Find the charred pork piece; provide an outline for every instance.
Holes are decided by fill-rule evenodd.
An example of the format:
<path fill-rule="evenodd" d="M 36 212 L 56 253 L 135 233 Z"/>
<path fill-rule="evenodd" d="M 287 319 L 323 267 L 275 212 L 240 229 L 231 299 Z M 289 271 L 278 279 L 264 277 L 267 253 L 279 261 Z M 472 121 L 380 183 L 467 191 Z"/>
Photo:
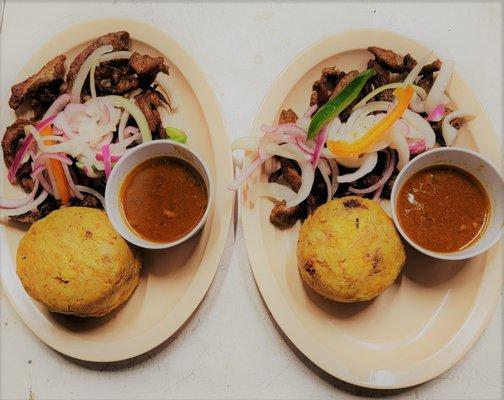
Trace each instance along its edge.
<path fill-rule="evenodd" d="M 21 165 L 16 173 L 16 182 L 19 183 L 21 187 L 26 193 L 30 193 L 34 187 L 35 182 L 31 176 L 32 170 L 31 161 L 28 161 Z"/>
<path fill-rule="evenodd" d="M 72 206 L 86 207 L 95 208 L 101 208 L 102 206 L 101 202 L 95 197 L 92 195 L 85 193 L 83 193 L 83 198 L 82 200 L 75 198 L 71 201 Z"/>
<path fill-rule="evenodd" d="M 419 75 L 427 75 L 432 74 L 435 72 L 439 71 L 442 65 L 442 62 L 438 59 L 435 60 L 435 61 L 431 63 L 424 66 L 420 71 Z"/>
<path fill-rule="evenodd" d="M 391 72 L 396 73 L 400 73 L 407 72 L 411 71 L 417 63 L 415 59 L 409 54 L 403 57 L 400 56 L 391 50 L 381 48 L 376 46 L 372 46 L 366 49 L 375 56 L 375 60 L 385 69 Z"/>
<path fill-rule="evenodd" d="M 169 68 L 164 62 L 163 57 L 152 57 L 148 55 L 142 55 L 136 52 L 132 54 L 128 64 L 137 75 L 140 81 L 140 86 L 145 89 L 149 87 L 153 82 L 159 72 L 169 75 Z"/>
<path fill-rule="evenodd" d="M 279 124 L 293 123 L 297 123 L 298 118 L 297 114 L 291 109 L 290 108 L 286 110 L 282 110 L 279 119 Z"/>
<path fill-rule="evenodd" d="M 163 128 L 160 114 L 157 108 L 162 105 L 165 100 L 163 96 L 159 92 L 155 90 L 148 90 L 139 94 L 134 97 L 136 103 L 146 117 L 149 127 L 152 133 L 155 138 L 166 138 L 166 133 Z"/>
<path fill-rule="evenodd" d="M 293 191 L 298 192 L 302 184 L 302 180 L 299 168 L 296 162 L 286 158 L 281 157 L 280 161 L 282 176 L 288 185 Z"/>
<path fill-rule="evenodd" d="M 312 88 L 313 90 L 310 100 L 310 105 L 315 105 L 315 104 L 319 107 L 323 106 L 329 99 L 334 89 L 338 83 L 346 74 L 345 72 L 339 70 L 335 67 L 328 68 L 324 68 L 322 71 L 321 78 L 314 83 Z"/>
<path fill-rule="evenodd" d="M 7 127 L 4 135 L 2 139 L 1 145 L 3 153 L 4 162 L 8 169 L 10 167 L 14 159 L 16 154 L 20 148 L 25 136 L 24 127 L 32 123 L 32 121 L 28 119 L 24 119 L 20 118 L 11 125 Z"/>
<path fill-rule="evenodd" d="M 101 63 L 95 70 L 95 84 L 98 95 L 102 96 L 110 94 L 114 94 L 121 95 L 127 93 L 140 87 L 140 81 L 138 77 L 134 75 L 128 63 L 128 59 L 121 59 Z M 84 90 L 88 90 L 89 85 L 84 85 Z"/>
<path fill-rule="evenodd" d="M 285 200 L 280 203 L 275 205 L 272 209 L 270 213 L 270 222 L 278 228 L 283 230 L 291 228 L 297 221 L 299 219 L 301 219 L 304 214 L 303 211 L 303 206 L 299 205 L 292 207 L 287 207 Z"/>
<path fill-rule="evenodd" d="M 129 50 L 129 33 L 125 31 L 119 31 L 117 32 L 109 33 L 98 38 L 77 55 L 71 64 L 68 72 L 67 79 L 68 88 L 70 89 L 80 68 L 86 59 L 98 48 L 108 45 L 112 45 L 114 51 L 122 51 Z"/>
<path fill-rule="evenodd" d="M 31 76 L 22 82 L 13 86 L 11 90 L 12 94 L 9 100 L 9 104 L 12 109 L 17 110 L 24 102 L 28 102 L 32 106 L 42 105 L 43 106 L 48 106 L 59 96 L 61 83 L 63 82 L 65 71 L 64 63 L 67 57 L 63 55 L 59 55 L 51 60 L 45 65 L 35 74 Z"/>

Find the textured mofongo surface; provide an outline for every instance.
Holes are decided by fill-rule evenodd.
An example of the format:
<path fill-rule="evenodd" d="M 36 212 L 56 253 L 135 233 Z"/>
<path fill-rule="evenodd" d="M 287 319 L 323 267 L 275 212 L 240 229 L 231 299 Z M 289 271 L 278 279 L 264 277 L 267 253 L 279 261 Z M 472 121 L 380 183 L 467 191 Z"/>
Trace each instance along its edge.
<path fill-rule="evenodd" d="M 405 257 L 404 247 L 392 221 L 377 202 L 354 196 L 349 196 L 334 200 L 319 207 L 314 214 L 308 217 L 300 229 L 297 246 L 298 268 L 304 282 L 319 294 L 329 299 L 344 302 L 370 301 L 392 285 L 404 265 Z"/>
<path fill-rule="evenodd" d="M 32 225 L 19 244 L 16 258 L 18 275 L 24 287 L 33 298 L 48 307 L 51 311 L 85 317 L 89 316 L 98 317 L 108 313 L 127 300 L 138 284 L 141 265 L 140 251 L 124 240 L 113 227 L 104 211 L 85 207 L 66 207 L 55 211 Z"/>
<path fill-rule="evenodd" d="M 404 400 L 465 399 L 502 399 L 501 329 L 502 309 L 499 305 L 489 325 L 477 343 L 458 364 L 438 377 L 422 385 L 401 391 L 376 391 L 353 387 L 331 377 L 315 367 L 291 348 L 271 319 L 257 289 L 249 266 L 241 229 L 238 224 L 235 247 L 230 234 L 217 275 L 207 296 L 192 318 L 176 336 L 156 350 L 131 361 L 101 364 L 81 363 L 62 356 L 44 344 L 25 326 L 3 294 L 1 301 L 0 389 L 2 398 L 9 399 L 151 399 L 170 398 L 213 399 L 353 399 L 360 395 L 379 395 Z M 34 52 L 54 34 L 78 22 L 102 16 L 119 16 L 137 18 L 153 23 L 176 39 L 196 60 L 212 83 L 221 104 L 230 135 L 235 138 L 247 134 L 261 102 L 275 78 L 300 52 L 317 40 L 345 30 L 366 27 L 390 29 L 416 39 L 446 56 L 456 60 L 456 68 L 474 90 L 484 106 L 497 133 L 501 134 L 501 6 L 496 4 L 398 2 L 359 4 L 344 2 L 225 2 L 214 4 L 207 2 L 119 1 L 83 2 L 7 0 L 0 48 L 1 98 L 5 98 L 18 72 Z"/>

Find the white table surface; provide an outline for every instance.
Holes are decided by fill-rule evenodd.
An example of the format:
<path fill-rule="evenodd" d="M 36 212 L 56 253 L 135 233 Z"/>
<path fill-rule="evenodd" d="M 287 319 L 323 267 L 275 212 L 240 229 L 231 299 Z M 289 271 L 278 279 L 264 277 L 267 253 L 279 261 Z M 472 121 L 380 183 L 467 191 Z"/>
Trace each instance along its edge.
<path fill-rule="evenodd" d="M 502 367 L 502 301 L 481 338 L 471 351 L 453 368 L 432 381 L 407 390 L 379 392 L 352 386 L 331 377 L 318 369 L 292 348 L 275 325 L 256 287 L 246 254 L 240 225 L 235 233 L 231 232 L 218 273 L 203 303 L 183 330 L 153 351 L 130 361 L 113 364 L 95 364 L 71 360 L 53 351 L 33 335 L 16 314 L 5 295 L 1 295 L 1 398 L 48 399 L 233 398 L 275 398 L 346 399 L 361 395 L 395 397 L 402 399 L 497 399 L 503 396 Z M 247 134 L 261 101 L 276 77 L 299 52 L 321 38 L 345 30 L 365 27 L 390 29 L 421 41 L 446 57 L 457 60 L 457 67 L 482 102 L 497 132 L 501 132 L 502 98 L 501 5 L 497 3 L 461 4 L 414 3 L 364 4 L 341 3 L 227 2 L 218 3 L 115 1 L 102 2 L 26 1 L 6 0 L 1 37 L 1 98 L 5 99 L 18 71 L 33 53 L 54 34 L 79 21 L 108 16 L 138 18 L 153 24 L 173 37 L 190 53 L 205 72 L 218 98 L 231 138 Z"/>

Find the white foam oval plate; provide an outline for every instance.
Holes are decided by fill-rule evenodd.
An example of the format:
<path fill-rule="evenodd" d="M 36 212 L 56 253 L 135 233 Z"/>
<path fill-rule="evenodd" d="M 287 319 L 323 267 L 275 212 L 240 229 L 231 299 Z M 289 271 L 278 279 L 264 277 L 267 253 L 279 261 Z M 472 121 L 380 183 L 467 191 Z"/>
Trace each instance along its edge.
<path fill-rule="evenodd" d="M 1 251 L 1 274 L 3 287 L 13 305 L 28 327 L 43 341 L 58 351 L 74 358 L 91 361 L 117 361 L 135 356 L 154 348 L 172 335 L 190 316 L 203 298 L 211 283 L 218 267 L 232 218 L 233 197 L 225 188 L 233 175 L 232 161 L 228 139 L 217 101 L 201 70 L 186 52 L 169 36 L 147 24 L 131 20 L 105 19 L 77 25 L 57 35 L 32 56 L 13 84 L 24 79 L 36 71 L 50 59 L 61 53 L 68 55 L 67 64 L 85 46 L 95 38 L 106 33 L 121 30 L 129 31 L 132 39 L 132 49 L 155 56 L 162 55 L 170 68 L 170 76 L 166 79 L 179 111 L 170 117 L 170 123 L 188 131 L 188 145 L 199 153 L 208 165 L 214 179 L 215 199 L 212 213 L 202 232 L 184 244 L 172 249 L 142 251 L 143 266 L 140 284 L 125 305 L 108 315 L 97 319 L 78 318 L 53 314 L 31 299 L 24 290 L 15 272 L 15 260 L 17 246 L 26 229 L 21 225 L 4 219 L 0 225 Z M 1 110 L 1 132 L 16 119 L 5 98 Z M 20 194 L 7 183 L 4 162 L 0 170 L 3 196 Z"/>
<path fill-rule="evenodd" d="M 287 231 L 281 231 L 273 227 L 268 219 L 272 203 L 262 199 L 251 209 L 245 188 L 239 196 L 245 240 L 252 269 L 261 293 L 274 318 L 292 343 L 314 363 L 327 372 L 340 379 L 358 385 L 373 388 L 401 388 L 425 382 L 445 371 L 461 358 L 475 342 L 485 327 L 500 296 L 502 253 L 496 246 L 486 254 L 465 262 L 442 262 L 424 256 L 410 248 L 407 249 L 407 260 L 401 279 L 373 301 L 365 303 L 343 304 L 325 300 L 303 285 L 297 269 L 296 246 L 299 225 Z M 259 135 L 261 123 L 276 124 L 281 109 L 291 107 L 300 115 L 307 109 L 312 85 L 319 78 L 322 67 L 335 66 L 343 70 L 364 69 L 371 54 L 364 49 L 373 45 L 389 48 L 401 54 L 411 53 L 418 61 L 430 50 L 417 42 L 390 32 L 373 30 L 347 32 L 324 40 L 312 46 L 289 65 L 272 86 L 256 117 L 250 134 Z M 477 150 L 496 163 L 500 162 L 499 145 L 485 112 L 461 77 L 455 72 L 448 90 L 450 96 L 458 106 L 477 111 L 477 117 L 463 128 L 457 145 Z M 250 184 L 268 179 L 263 170 Z"/>

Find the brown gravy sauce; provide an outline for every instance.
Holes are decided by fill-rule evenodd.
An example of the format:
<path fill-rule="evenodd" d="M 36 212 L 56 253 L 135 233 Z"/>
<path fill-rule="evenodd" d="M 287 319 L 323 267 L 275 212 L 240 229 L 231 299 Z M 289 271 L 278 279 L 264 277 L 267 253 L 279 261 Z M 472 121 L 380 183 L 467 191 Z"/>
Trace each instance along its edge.
<path fill-rule="evenodd" d="M 202 177 L 194 168 L 184 161 L 176 158 L 163 156 L 150 159 L 143 162 L 132 170 L 126 178 L 121 188 L 120 196 L 122 207 L 123 216 L 133 231 L 143 238 L 153 242 L 165 243 L 175 241 L 193 229 L 203 216 L 208 202 L 208 197 Z"/>
<path fill-rule="evenodd" d="M 399 192 L 396 209 L 400 225 L 408 236 L 417 244 L 429 250 L 440 252 L 452 252 L 460 250 L 470 245 L 479 238 L 486 227 L 490 212 L 490 205 L 488 195 L 479 181 L 469 173 L 458 167 L 447 165 L 436 165 L 419 171 L 408 179 Z"/>

